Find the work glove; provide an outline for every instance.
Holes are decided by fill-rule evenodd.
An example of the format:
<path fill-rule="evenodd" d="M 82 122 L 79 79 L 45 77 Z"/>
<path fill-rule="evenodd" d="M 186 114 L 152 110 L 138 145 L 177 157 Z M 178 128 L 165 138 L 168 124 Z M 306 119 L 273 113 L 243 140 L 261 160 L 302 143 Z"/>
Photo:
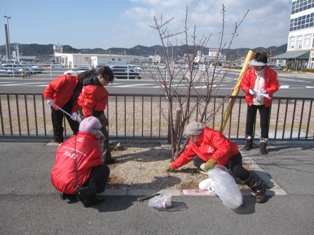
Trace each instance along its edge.
<path fill-rule="evenodd" d="M 77 113 L 75 112 L 73 112 L 71 116 L 72 120 L 76 121 L 77 119 Z"/>
<path fill-rule="evenodd" d="M 52 106 L 54 105 L 53 99 L 48 99 L 47 101 L 47 105 L 48 104 Z"/>
<path fill-rule="evenodd" d="M 251 95 L 255 95 L 256 93 L 251 87 L 249 91 L 249 92 Z"/>
<path fill-rule="evenodd" d="M 204 166 L 204 170 L 207 171 L 214 168 L 215 164 L 216 164 L 216 160 L 212 158 L 206 162 Z"/>
<path fill-rule="evenodd" d="M 166 168 L 166 171 L 169 172 L 173 171 L 175 169 L 172 165 L 168 165 Z"/>

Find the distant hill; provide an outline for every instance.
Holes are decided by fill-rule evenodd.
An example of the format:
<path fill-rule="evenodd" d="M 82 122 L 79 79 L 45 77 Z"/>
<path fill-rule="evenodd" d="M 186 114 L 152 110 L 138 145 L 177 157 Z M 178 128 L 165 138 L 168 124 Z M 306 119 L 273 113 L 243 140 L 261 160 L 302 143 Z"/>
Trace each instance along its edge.
<path fill-rule="evenodd" d="M 72 47 L 68 45 L 63 45 L 63 53 L 78 53 L 109 54 L 117 54 L 138 55 L 147 56 L 157 54 L 164 54 L 162 46 L 158 45 L 153 46 L 149 47 L 138 45 L 132 48 L 117 48 L 115 47 L 107 49 L 97 48 L 91 49 L 87 48 L 77 49 Z M 53 44 L 44 45 L 36 44 L 19 44 L 19 49 L 20 55 L 29 56 L 36 56 L 40 59 L 46 59 L 53 55 Z M 264 50 L 268 52 L 268 53 L 272 50 L 274 50 L 276 55 L 286 52 L 287 44 L 278 47 L 274 46 L 266 48 L 261 47 L 252 49 L 250 48 L 244 48 L 230 49 L 227 54 L 227 60 L 234 60 L 241 57 L 245 57 L 247 53 L 250 49 L 254 51 L 259 50 Z M 201 50 L 207 55 L 209 48 L 195 48 L 191 45 L 188 49 L 184 45 L 180 46 L 168 47 L 169 52 L 173 50 L 173 55 L 181 57 L 186 53 L 190 51 Z M 0 47 L 0 54 L 5 55 L 6 53 L 5 44 Z M 226 52 L 222 49 L 222 53 Z"/>

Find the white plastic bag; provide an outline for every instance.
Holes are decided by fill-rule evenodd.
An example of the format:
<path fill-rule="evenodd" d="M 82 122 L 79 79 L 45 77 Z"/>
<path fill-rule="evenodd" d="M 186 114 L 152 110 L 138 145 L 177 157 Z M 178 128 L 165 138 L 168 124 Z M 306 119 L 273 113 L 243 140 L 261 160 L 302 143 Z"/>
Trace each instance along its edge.
<path fill-rule="evenodd" d="M 212 192 L 216 191 L 214 189 L 214 181 L 210 178 L 208 178 L 204 180 L 199 183 L 199 189 L 203 190 L 207 190 L 211 192 Z"/>
<path fill-rule="evenodd" d="M 227 170 L 224 166 L 216 164 L 214 168 L 213 169 L 208 171 L 208 174 L 210 178 L 214 181 L 214 186 L 215 192 L 219 197 L 222 201 L 224 205 L 231 209 L 235 209 L 242 205 L 243 201 L 242 193 L 241 192 L 237 186 L 237 185 L 233 177 L 229 174 Z"/>
<path fill-rule="evenodd" d="M 150 199 L 149 198 L 148 204 L 150 207 L 161 208 L 168 208 L 172 206 L 171 199 L 171 194 L 167 192 L 163 192 L 165 193 L 161 193 L 161 194 Z"/>

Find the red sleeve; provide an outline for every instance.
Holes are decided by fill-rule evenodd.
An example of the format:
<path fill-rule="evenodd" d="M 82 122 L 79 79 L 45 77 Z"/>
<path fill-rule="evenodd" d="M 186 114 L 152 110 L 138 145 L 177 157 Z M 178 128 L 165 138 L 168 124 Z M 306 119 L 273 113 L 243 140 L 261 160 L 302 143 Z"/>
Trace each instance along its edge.
<path fill-rule="evenodd" d="M 172 162 L 172 166 L 176 169 L 188 163 L 195 157 L 195 153 L 191 147 L 190 145 L 191 143 L 189 143 L 188 147 Z M 189 141 L 191 142 L 191 140 Z"/>
<path fill-rule="evenodd" d="M 269 84 L 265 84 L 265 91 L 272 97 L 273 94 L 277 91 L 278 91 L 279 87 L 278 74 L 270 68 L 268 67 L 266 67 L 266 76 L 265 74 L 266 83 L 268 83 Z"/>
<path fill-rule="evenodd" d="M 250 87 L 251 89 L 250 84 L 250 69 L 246 71 L 243 76 L 240 86 L 242 90 L 245 94 L 249 93 Z"/>
<path fill-rule="evenodd" d="M 93 111 L 95 107 L 96 103 L 94 96 L 94 91 L 96 87 L 97 86 L 89 85 L 88 86 L 84 86 L 80 95 L 78 99 L 78 105 L 82 107 L 82 112 L 85 118 L 93 115 Z"/>

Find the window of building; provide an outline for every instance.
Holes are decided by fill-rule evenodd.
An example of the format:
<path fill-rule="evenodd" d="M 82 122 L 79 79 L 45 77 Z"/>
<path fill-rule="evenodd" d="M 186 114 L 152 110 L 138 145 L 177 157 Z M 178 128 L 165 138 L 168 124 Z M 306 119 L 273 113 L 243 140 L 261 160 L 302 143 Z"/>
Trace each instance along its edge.
<path fill-rule="evenodd" d="M 302 43 L 303 35 L 299 35 L 301 36 L 297 36 L 296 49 L 302 49 Z"/>
<path fill-rule="evenodd" d="M 293 36 L 294 37 L 290 37 L 289 40 L 289 49 L 294 49 L 295 45 L 295 37 Z"/>
<path fill-rule="evenodd" d="M 314 3 L 313 0 L 296 0 L 298 1 L 293 1 L 292 3 L 291 14 L 293 14 L 309 9 L 314 7 Z"/>
<path fill-rule="evenodd" d="M 310 48 L 311 46 L 311 36 L 313 35 L 309 34 L 305 34 L 307 35 L 304 35 L 304 48 Z"/>
<path fill-rule="evenodd" d="M 292 31 L 296 30 L 301 29 L 312 27 L 313 27 L 314 21 L 314 13 L 310 14 L 298 17 L 299 18 L 290 19 L 290 29 L 288 30 Z"/>

